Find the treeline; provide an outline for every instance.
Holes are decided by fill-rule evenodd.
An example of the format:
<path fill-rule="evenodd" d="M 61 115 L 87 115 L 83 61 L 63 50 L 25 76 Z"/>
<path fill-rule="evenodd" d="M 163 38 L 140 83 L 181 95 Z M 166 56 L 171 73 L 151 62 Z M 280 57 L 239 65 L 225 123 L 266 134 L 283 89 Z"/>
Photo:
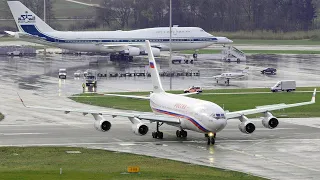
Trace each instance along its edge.
<path fill-rule="evenodd" d="M 300 31 L 301 30 L 306 31 L 316 28 L 313 23 L 316 17 L 316 6 L 319 0 L 172 0 L 173 18 L 173 24 L 184 26 L 198 26 L 203 28 L 208 31 L 238 31 L 242 30 L 246 31 L 265 30 L 276 32 Z M 106 27 L 126 29 L 153 27 L 169 25 L 169 0 L 101 0 L 100 4 L 101 8 L 97 8 L 96 24 Z"/>
<path fill-rule="evenodd" d="M 247 31 L 251 32 L 256 31 L 270 31 L 276 33 L 282 32 L 305 31 L 320 29 L 320 22 L 317 16 L 317 10 L 320 6 L 320 0 L 172 0 L 173 24 L 181 26 L 198 26 L 210 32 L 215 31 L 230 32 L 243 31 Z M 112 30 L 119 29 L 132 29 L 165 26 L 169 26 L 169 0 L 100 0 L 100 7 L 84 7 L 84 9 L 89 8 L 95 8 L 96 15 L 88 18 L 95 20 L 85 20 L 70 24 L 68 30 L 93 29 L 108 29 Z M 55 15 L 53 7 L 53 3 L 58 3 L 58 0 L 46 0 L 47 7 L 46 8 L 47 23 L 53 27 L 62 30 L 61 26 L 59 26 L 59 22 L 54 19 Z M 43 18 L 43 0 L 20 0 L 24 4 L 37 14 L 39 17 Z M 11 18 L 11 14 L 8 9 L 7 16 Z M 83 15 L 87 14 L 84 10 Z"/>

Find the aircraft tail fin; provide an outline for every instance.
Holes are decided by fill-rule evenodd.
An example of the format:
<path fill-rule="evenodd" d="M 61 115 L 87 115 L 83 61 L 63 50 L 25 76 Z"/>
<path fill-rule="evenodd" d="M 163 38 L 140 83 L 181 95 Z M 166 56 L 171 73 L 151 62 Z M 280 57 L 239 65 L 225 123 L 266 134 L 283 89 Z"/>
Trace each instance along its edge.
<path fill-rule="evenodd" d="M 153 93 L 157 93 L 166 92 L 163 89 L 159 74 L 156 63 L 154 57 L 151 47 L 150 43 L 147 39 L 146 42 L 146 48 L 148 53 L 149 65 L 151 73 L 152 82 L 153 86 Z"/>
<path fill-rule="evenodd" d="M 14 19 L 18 28 L 20 32 L 26 32 L 30 34 L 32 34 L 35 32 L 45 32 L 56 31 L 53 29 L 41 19 L 34 13 L 23 4 L 19 1 L 7 1 L 8 4 Z"/>

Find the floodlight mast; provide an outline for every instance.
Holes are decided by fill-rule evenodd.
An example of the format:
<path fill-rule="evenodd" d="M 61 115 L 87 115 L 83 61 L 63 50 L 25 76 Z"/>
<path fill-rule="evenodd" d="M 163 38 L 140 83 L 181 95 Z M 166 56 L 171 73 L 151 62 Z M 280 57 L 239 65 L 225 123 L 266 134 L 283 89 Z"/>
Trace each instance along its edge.
<path fill-rule="evenodd" d="M 169 21 L 170 29 L 169 27 L 170 31 L 170 37 L 169 41 L 170 51 L 169 61 L 170 67 L 170 90 L 172 90 L 172 64 L 171 66 L 172 62 L 171 64 L 172 58 L 172 0 L 170 0 L 170 9 L 169 7 L 170 11 L 169 9 L 170 13 L 170 21 L 169 19 L 170 23 Z"/>

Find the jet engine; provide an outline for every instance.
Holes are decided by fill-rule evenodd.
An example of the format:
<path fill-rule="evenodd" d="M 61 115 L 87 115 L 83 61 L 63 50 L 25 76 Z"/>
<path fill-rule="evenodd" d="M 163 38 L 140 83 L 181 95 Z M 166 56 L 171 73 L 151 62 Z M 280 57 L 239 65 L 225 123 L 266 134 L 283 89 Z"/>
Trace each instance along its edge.
<path fill-rule="evenodd" d="M 160 56 L 160 49 L 158 48 L 153 48 L 152 46 L 151 50 L 153 53 L 153 54 L 155 57 Z M 140 54 L 143 55 L 148 55 L 147 51 L 145 50 L 143 51 L 141 51 Z"/>
<path fill-rule="evenodd" d="M 249 120 L 247 117 L 243 116 L 240 119 L 241 122 L 238 127 L 240 131 L 244 133 L 249 134 L 253 133 L 255 130 L 255 125 L 250 121 Z"/>
<path fill-rule="evenodd" d="M 265 116 L 262 121 L 263 126 L 270 129 L 273 129 L 277 127 L 279 123 L 278 119 L 271 114 L 272 113 L 267 112 Z"/>
<path fill-rule="evenodd" d="M 142 123 L 137 123 L 139 124 L 132 124 L 132 129 L 135 134 L 138 135 L 142 136 L 143 135 L 147 134 L 148 130 L 149 130 L 148 126 Z"/>
<path fill-rule="evenodd" d="M 151 48 L 152 52 L 154 56 L 160 56 L 160 49 L 158 48 Z"/>
<path fill-rule="evenodd" d="M 109 130 L 110 130 L 111 126 L 111 123 L 109 121 L 103 120 L 96 120 L 94 124 L 94 127 L 99 131 L 105 132 Z"/>
<path fill-rule="evenodd" d="M 140 49 L 136 47 L 130 47 L 126 50 L 124 50 L 124 54 L 131 56 L 136 56 L 140 55 Z"/>

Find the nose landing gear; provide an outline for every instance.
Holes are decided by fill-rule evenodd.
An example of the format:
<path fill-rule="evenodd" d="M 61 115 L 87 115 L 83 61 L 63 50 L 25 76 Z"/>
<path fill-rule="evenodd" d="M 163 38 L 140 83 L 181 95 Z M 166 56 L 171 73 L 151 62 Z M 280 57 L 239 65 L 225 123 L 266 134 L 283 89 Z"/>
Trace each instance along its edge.
<path fill-rule="evenodd" d="M 205 134 L 205 137 L 207 137 L 207 145 L 211 145 L 210 144 L 214 145 L 215 143 L 216 133 L 208 133 L 210 134 Z"/>

